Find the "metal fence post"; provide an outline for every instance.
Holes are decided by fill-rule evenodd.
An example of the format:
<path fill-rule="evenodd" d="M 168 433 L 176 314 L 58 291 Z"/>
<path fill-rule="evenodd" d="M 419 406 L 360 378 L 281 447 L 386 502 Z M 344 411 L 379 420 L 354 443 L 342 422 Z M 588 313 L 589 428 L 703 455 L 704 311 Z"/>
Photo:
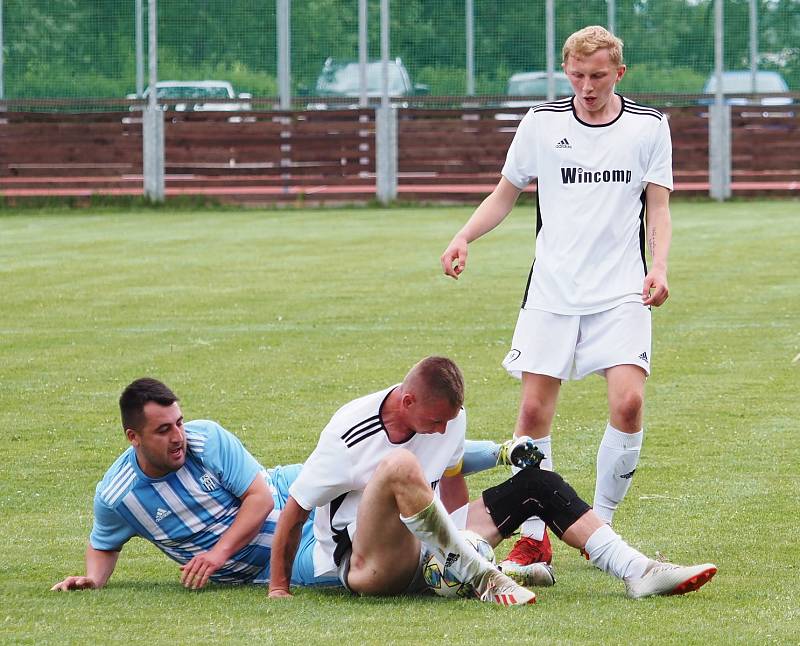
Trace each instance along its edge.
<path fill-rule="evenodd" d="M 385 107 L 389 106 L 389 94 L 388 83 L 390 48 L 390 35 L 389 31 L 390 27 L 389 4 L 389 0 L 380 0 L 380 39 L 381 61 L 381 107 Z"/>
<path fill-rule="evenodd" d="M 475 93 L 475 76 L 474 65 L 475 59 L 474 18 L 474 0 L 465 0 L 465 5 L 466 23 L 465 27 L 466 31 L 466 94 L 473 97 Z"/>
<path fill-rule="evenodd" d="M 547 100 L 552 101 L 555 97 L 555 79 L 554 75 L 555 65 L 555 8 L 554 4 L 555 0 L 546 0 L 546 59 L 547 81 Z"/>
<path fill-rule="evenodd" d="M 714 200 L 722 201 L 731 197 L 731 106 L 724 104 L 711 104 L 709 108 L 709 176 L 710 185 L 709 190 L 710 195 Z"/>
<path fill-rule="evenodd" d="M 156 0 L 149 0 L 148 7 L 148 45 L 149 67 L 149 90 L 147 107 L 143 111 L 143 186 L 145 198 L 155 202 L 163 202 L 165 197 L 165 177 L 164 170 L 165 162 L 164 139 L 164 113 L 159 108 L 157 100 L 157 15 Z"/>
<path fill-rule="evenodd" d="M 290 0 L 277 0 L 277 29 L 278 33 L 277 46 L 279 106 L 281 110 L 291 110 L 291 40 L 290 36 L 291 26 L 291 9 Z"/>
<path fill-rule="evenodd" d="M 158 106 L 152 107 L 148 105 L 143 111 L 143 160 L 144 194 L 147 199 L 154 202 L 163 202 L 165 198 L 165 179 L 164 170 L 165 166 L 164 149 L 164 113 Z"/>
<path fill-rule="evenodd" d="M 758 4 L 757 0 L 750 0 L 749 25 L 750 55 L 751 86 L 750 90 L 753 95 L 757 92 L 757 74 L 759 65 L 758 46 Z"/>
<path fill-rule="evenodd" d="M 0 0 L 0 100 L 5 99 L 4 86 L 4 63 L 3 50 L 4 46 L 3 33 L 3 0 Z"/>
<path fill-rule="evenodd" d="M 359 0 L 358 19 L 358 29 L 359 33 L 358 38 L 359 64 L 359 106 L 363 108 L 368 106 L 367 84 L 368 48 L 368 11 L 367 0 Z"/>
<path fill-rule="evenodd" d="M 396 199 L 398 183 L 398 146 L 397 109 L 390 106 L 381 106 L 376 109 L 376 196 L 379 202 L 385 205 Z"/>
<path fill-rule="evenodd" d="M 709 193 L 712 198 L 721 201 L 731 197 L 731 130 L 730 107 L 725 101 L 723 84 L 724 46 L 724 10 L 723 0 L 715 0 L 714 9 L 715 27 L 714 31 L 715 67 L 716 86 L 714 103 L 709 108 Z"/>
<path fill-rule="evenodd" d="M 143 36 L 143 0 L 135 0 L 135 28 L 134 26 L 135 42 L 136 72 L 136 92 L 137 98 L 142 98 L 144 91 L 144 59 Z"/>
<path fill-rule="evenodd" d="M 607 28 L 611 33 L 616 35 L 616 5 L 615 0 L 607 0 Z"/>

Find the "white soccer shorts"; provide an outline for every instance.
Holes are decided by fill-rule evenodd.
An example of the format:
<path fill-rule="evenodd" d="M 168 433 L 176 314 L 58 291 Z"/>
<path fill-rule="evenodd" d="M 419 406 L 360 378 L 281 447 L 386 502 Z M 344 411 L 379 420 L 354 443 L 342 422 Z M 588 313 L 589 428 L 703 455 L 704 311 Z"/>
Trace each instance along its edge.
<path fill-rule="evenodd" d="M 650 375 L 651 347 L 651 312 L 649 307 L 635 302 L 629 302 L 599 313 L 584 315 L 562 315 L 534 309 L 521 309 L 513 337 L 512 347 L 502 364 L 513 377 L 520 378 L 523 372 L 547 375 L 563 380 L 578 380 L 592 373 L 604 374 L 606 369 L 618 365 L 637 365 Z"/>

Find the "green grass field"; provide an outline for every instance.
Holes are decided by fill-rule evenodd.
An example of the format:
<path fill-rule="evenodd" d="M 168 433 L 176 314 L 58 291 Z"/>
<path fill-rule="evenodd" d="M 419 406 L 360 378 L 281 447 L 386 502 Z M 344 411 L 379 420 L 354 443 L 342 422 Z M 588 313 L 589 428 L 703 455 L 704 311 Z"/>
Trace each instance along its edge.
<path fill-rule="evenodd" d="M 456 283 L 441 276 L 438 257 L 469 212 L 468 208 L 286 211 L 4 211 L 0 224 L 0 643 L 293 644 L 550 643 L 779 644 L 800 642 L 800 515 L 796 498 L 800 483 L 800 283 L 798 279 L 799 202 L 775 201 L 720 204 L 678 202 L 673 205 L 674 237 L 670 268 L 671 300 L 654 314 L 653 378 L 648 386 L 647 433 L 639 471 L 614 526 L 633 544 L 651 555 L 657 551 L 676 562 L 716 561 L 720 573 L 706 588 L 685 597 L 628 601 L 622 585 L 589 566 L 575 551 L 556 545 L 557 586 L 540 592 L 537 605 L 515 610 L 431 597 L 356 599 L 337 591 L 299 590 L 292 601 L 268 601 L 263 588 L 213 586 L 196 593 L 179 587 L 177 566 L 140 539 L 127 544 L 109 586 L 102 591 L 56 594 L 47 590 L 66 575 L 82 573 L 95 483 L 127 444 L 119 426 L 116 401 L 123 386 L 143 374 L 159 377 L 178 391 L 187 418 L 214 418 L 238 435 L 265 466 L 304 460 L 322 428 L 339 404 L 399 380 L 416 359 L 431 353 L 451 355 L 466 373 L 470 437 L 500 439 L 510 436 L 516 414 L 519 386 L 499 366 L 509 344 L 528 270 L 533 240 L 532 207 L 518 208 L 500 228 L 471 247 L 468 272 Z M 597 377 L 564 385 L 554 431 L 555 465 L 586 498 L 592 499 L 595 451 L 605 425 L 604 382 Z M 473 494 L 505 476 L 497 470 L 470 479 Z"/>

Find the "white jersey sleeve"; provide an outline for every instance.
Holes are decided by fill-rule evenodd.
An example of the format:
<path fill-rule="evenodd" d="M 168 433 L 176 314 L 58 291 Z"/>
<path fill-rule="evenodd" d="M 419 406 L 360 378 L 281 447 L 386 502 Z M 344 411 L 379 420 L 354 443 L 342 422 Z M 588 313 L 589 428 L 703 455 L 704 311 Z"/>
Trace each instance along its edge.
<path fill-rule="evenodd" d="M 323 432 L 315 449 L 303 465 L 301 472 L 289 489 L 289 493 L 301 507 L 308 511 L 327 504 L 338 496 L 355 488 L 351 476 L 352 470 L 349 460 L 349 456 L 343 441 L 329 424 Z"/>
<path fill-rule="evenodd" d="M 672 191 L 673 187 L 672 158 L 672 150 L 671 137 L 668 120 L 664 117 L 660 122 L 654 138 L 650 156 L 645 168 L 643 179 L 644 183 L 653 183 L 664 187 Z"/>
<path fill-rule="evenodd" d="M 536 140 L 536 124 L 533 111 L 531 109 L 522 119 L 507 153 L 506 160 L 501 174 L 518 189 L 523 189 L 538 175 L 537 154 L 537 147 L 533 144 Z"/>

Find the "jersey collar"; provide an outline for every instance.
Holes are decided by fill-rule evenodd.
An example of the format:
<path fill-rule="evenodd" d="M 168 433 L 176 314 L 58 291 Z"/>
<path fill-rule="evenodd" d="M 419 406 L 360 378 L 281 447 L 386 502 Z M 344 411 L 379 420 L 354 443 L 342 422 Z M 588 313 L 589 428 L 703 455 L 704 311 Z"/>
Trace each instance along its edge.
<path fill-rule="evenodd" d="M 621 100 L 619 112 L 614 119 L 606 123 L 600 124 L 592 124 L 582 121 L 578 116 L 575 107 L 575 97 L 573 96 L 571 100 L 572 113 L 575 119 L 582 125 L 592 128 L 601 128 L 611 126 L 619 120 L 625 109 L 626 101 L 624 97 L 618 93 L 615 93 Z"/>

